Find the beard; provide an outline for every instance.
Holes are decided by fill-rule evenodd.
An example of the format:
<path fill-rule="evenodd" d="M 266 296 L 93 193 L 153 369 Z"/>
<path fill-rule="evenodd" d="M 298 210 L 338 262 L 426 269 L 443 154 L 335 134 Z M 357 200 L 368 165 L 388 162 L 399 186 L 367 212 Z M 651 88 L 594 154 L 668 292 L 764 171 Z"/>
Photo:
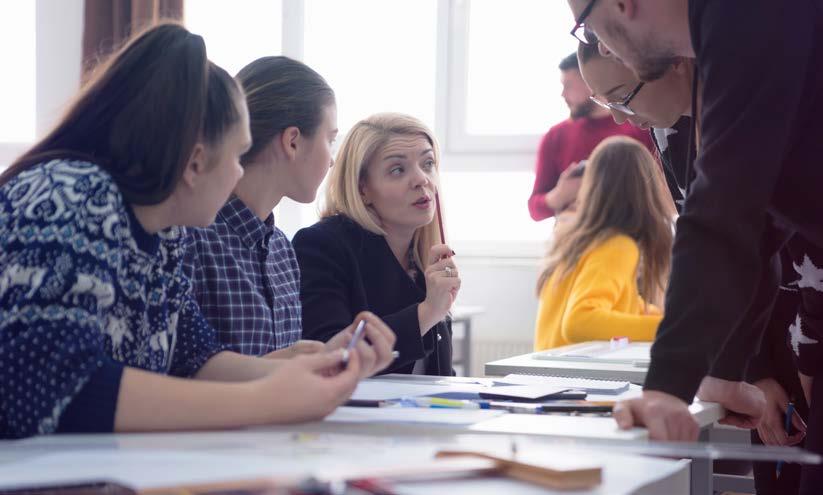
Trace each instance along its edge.
<path fill-rule="evenodd" d="M 616 23 L 611 23 L 606 27 L 613 37 L 621 39 L 625 42 L 629 56 L 620 58 L 629 68 L 633 70 L 640 80 L 646 82 L 653 82 L 660 79 L 677 63 L 682 59 L 668 45 L 657 40 L 646 39 L 638 43 L 634 38 L 630 37 L 624 27 Z M 628 60 L 633 60 L 632 64 L 625 63 Z"/>
<path fill-rule="evenodd" d="M 585 101 L 571 108 L 570 109 L 570 118 L 573 120 L 588 117 L 594 113 L 595 107 L 595 103 L 587 99 Z"/>

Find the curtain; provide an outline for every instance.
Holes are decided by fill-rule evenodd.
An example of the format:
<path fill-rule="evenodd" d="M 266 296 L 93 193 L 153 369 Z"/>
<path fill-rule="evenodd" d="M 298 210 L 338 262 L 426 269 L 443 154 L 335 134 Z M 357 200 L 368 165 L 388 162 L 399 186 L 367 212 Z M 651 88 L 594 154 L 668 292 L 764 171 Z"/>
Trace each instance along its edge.
<path fill-rule="evenodd" d="M 132 33 L 137 32 L 162 20 L 173 20 L 182 21 L 184 0 L 85 0 L 83 43 L 83 80 L 98 63 L 122 45 Z"/>

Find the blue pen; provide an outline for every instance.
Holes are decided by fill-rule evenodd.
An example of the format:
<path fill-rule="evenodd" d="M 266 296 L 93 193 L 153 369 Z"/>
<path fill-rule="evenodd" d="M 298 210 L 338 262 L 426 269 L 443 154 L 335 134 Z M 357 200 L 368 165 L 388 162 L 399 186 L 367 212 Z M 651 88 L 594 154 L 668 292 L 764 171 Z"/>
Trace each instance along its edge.
<path fill-rule="evenodd" d="M 789 402 L 787 406 L 787 411 L 786 411 L 784 427 L 788 436 L 790 434 L 791 424 L 792 417 L 794 413 L 794 406 L 793 402 Z M 776 469 L 776 477 L 779 477 L 783 466 L 783 460 L 778 461 Z"/>
<path fill-rule="evenodd" d="M 488 401 L 476 401 L 448 399 L 433 397 L 413 397 L 411 398 L 402 398 L 399 402 L 401 406 L 408 407 L 431 408 L 454 409 L 489 409 L 490 405 Z"/>

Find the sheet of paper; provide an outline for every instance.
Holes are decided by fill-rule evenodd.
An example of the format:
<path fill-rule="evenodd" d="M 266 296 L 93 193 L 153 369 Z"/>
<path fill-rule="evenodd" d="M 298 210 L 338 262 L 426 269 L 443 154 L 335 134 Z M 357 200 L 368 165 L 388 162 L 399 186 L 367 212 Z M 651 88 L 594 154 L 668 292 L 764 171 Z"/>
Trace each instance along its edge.
<path fill-rule="evenodd" d="M 408 383 L 397 381 L 374 379 L 368 379 L 360 382 L 352 396 L 352 400 L 390 400 L 408 397 L 415 397 L 433 395 L 451 392 L 477 393 L 488 388 L 476 383 L 462 383 L 450 384 L 438 382 L 432 384 Z"/>
<path fill-rule="evenodd" d="M 633 440 L 646 439 L 648 434 L 646 430 L 641 428 L 635 428 L 628 430 L 620 430 L 612 417 L 583 417 L 551 415 L 521 414 L 508 414 L 469 426 L 469 430 L 496 433 L 538 435 L 579 438 L 593 438 L 615 440 Z"/>
<path fill-rule="evenodd" d="M 351 407 L 341 407 L 325 419 L 326 422 L 343 423 L 408 423 L 440 425 L 470 425 L 485 421 L 506 414 L 505 411 L 498 410 L 427 408 L 399 407 L 366 408 Z"/>
<path fill-rule="evenodd" d="M 627 346 L 612 350 L 606 351 L 596 357 L 606 359 L 623 359 L 637 361 L 650 361 L 650 357 L 651 343 L 633 343 Z"/>
<path fill-rule="evenodd" d="M 517 385 L 537 385 L 554 386 L 559 388 L 584 390 L 593 394 L 619 394 L 629 390 L 629 382 L 623 381 L 596 380 L 577 378 L 573 378 L 542 376 L 514 374 L 510 374 L 501 379 L 495 380 L 495 383 Z"/>

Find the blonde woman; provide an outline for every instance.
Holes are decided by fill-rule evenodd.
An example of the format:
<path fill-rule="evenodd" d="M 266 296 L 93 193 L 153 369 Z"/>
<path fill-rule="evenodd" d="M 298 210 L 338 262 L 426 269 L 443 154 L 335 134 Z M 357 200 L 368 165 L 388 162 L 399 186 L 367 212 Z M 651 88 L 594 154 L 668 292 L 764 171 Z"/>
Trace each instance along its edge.
<path fill-rule="evenodd" d="M 575 219 L 558 237 L 547 258 L 546 266 L 538 282 L 539 305 L 536 326 L 535 350 L 541 350 L 586 340 L 607 340 L 614 336 L 626 336 L 633 340 L 651 341 L 663 316 L 654 304 L 661 303 L 668 274 L 672 244 L 672 222 L 675 212 L 660 167 L 645 147 L 631 138 L 613 137 L 605 140 L 595 148 L 587 164 L 581 188 L 580 205 Z"/>
<path fill-rule="evenodd" d="M 355 124 L 344 140 L 329 178 L 324 209 L 319 222 L 298 232 L 293 241 L 302 276 L 301 293 L 304 338 L 326 341 L 347 325 L 358 312 L 368 310 L 380 316 L 396 332 L 399 356 L 385 372 L 448 375 L 453 373 L 451 363 L 451 330 L 448 315 L 461 284 L 451 249 L 440 241 L 435 202 L 438 180 L 439 150 L 432 132 L 416 119 L 402 114 L 385 113 L 374 115 Z"/>

